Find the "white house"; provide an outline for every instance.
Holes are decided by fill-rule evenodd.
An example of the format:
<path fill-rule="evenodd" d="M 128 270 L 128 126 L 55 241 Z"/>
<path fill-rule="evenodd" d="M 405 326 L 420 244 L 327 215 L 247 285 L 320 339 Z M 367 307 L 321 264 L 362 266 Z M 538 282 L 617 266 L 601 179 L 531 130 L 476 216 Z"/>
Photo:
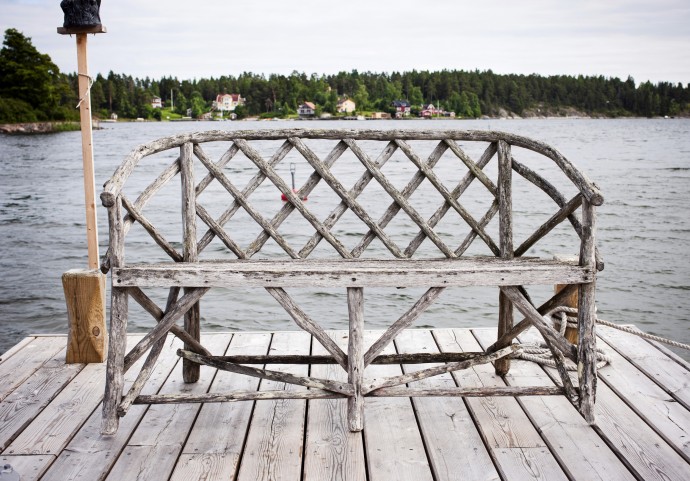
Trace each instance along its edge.
<path fill-rule="evenodd" d="M 156 108 L 162 108 L 162 99 L 159 97 L 158 96 L 154 96 L 151 102 L 151 107 L 155 109 Z"/>
<path fill-rule="evenodd" d="M 237 106 L 245 104 L 246 99 L 241 97 L 240 94 L 218 94 L 215 101 L 213 103 L 213 109 L 223 112 L 224 111 L 234 111 Z"/>
<path fill-rule="evenodd" d="M 310 102 L 303 102 L 298 108 L 298 113 L 299 117 L 314 117 L 316 108 L 314 103 Z"/>

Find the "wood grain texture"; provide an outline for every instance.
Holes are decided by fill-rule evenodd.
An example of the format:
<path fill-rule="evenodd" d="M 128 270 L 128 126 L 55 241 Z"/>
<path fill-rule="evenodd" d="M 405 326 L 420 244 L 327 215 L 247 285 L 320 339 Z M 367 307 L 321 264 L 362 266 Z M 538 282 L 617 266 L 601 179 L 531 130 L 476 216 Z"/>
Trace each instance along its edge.
<path fill-rule="evenodd" d="M 194 424 L 170 479 L 174 481 L 187 481 L 191 479 L 233 479 L 237 472 L 240 459 L 255 404 L 249 401 L 234 403 L 212 403 L 203 405 Z M 233 335 L 227 355 L 241 355 L 264 354 L 268 351 L 271 339 L 270 333 L 256 333 L 250 334 L 238 333 Z M 258 390 L 260 379 L 229 372 L 219 371 L 210 388 L 210 393 L 243 390 Z"/>
<path fill-rule="evenodd" d="M 21 481 L 38 481 L 46 470 L 54 460 L 56 456 L 48 455 L 41 455 L 19 456 L 5 455 L 7 456 L 0 456 L 0 465 L 4 466 L 4 465 L 8 464 L 12 466 L 14 472 L 20 474 L 21 478 Z"/>
<path fill-rule="evenodd" d="M 151 406 L 144 415 L 137 428 L 127 442 L 126 446 L 106 479 L 112 481 L 126 479 L 134 481 L 149 481 L 168 480 L 173 470 L 176 461 L 182 449 L 182 444 L 187 437 L 200 408 L 199 404 L 178 404 L 173 406 L 157 405 Z M 205 393 L 209 388 L 216 373 L 215 369 L 201 366 L 199 382 L 193 383 L 184 383 L 181 362 L 177 364 L 159 392 L 164 393 L 182 392 L 191 393 Z M 211 351 L 225 352 L 231 338 L 230 334 L 209 336 L 206 344 Z"/>
<path fill-rule="evenodd" d="M 512 158 L 510 146 L 504 141 L 498 141 L 498 193 L 499 215 L 499 246 L 501 259 L 510 259 L 514 258 L 513 237 L 512 177 Z M 498 320 L 498 337 L 500 338 L 513 328 L 513 305 L 507 296 L 503 291 L 499 291 Z M 511 360 L 507 358 L 502 358 L 495 363 L 496 375 L 504 375 L 509 371 Z M 521 281 L 515 285 L 525 285 Z"/>
<path fill-rule="evenodd" d="M 424 438 L 425 444 L 435 479 L 441 481 L 455 481 L 461 472 L 464 480 L 491 481 L 500 479 L 497 471 L 465 404 L 461 398 L 444 398 L 414 398 L 413 403 L 421 432 Z M 427 353 L 439 352 L 436 343 L 429 331 L 403 331 L 395 341 L 398 350 L 402 353 L 422 352 Z M 451 374 L 444 374 L 434 378 L 417 382 L 414 386 L 427 387 L 456 387 Z M 403 369 L 406 374 L 433 365 L 404 365 Z"/>
<path fill-rule="evenodd" d="M 577 348 L 578 354 L 577 368 L 580 403 L 580 411 L 589 423 L 595 423 L 595 415 L 594 406 L 596 398 L 597 380 L 597 361 L 595 328 L 596 324 L 595 281 L 580 284 L 578 292 L 578 344 Z M 594 269 L 596 264 L 595 249 L 596 212 L 593 205 L 585 200 L 582 205 L 582 240 L 580 254 L 580 265 L 586 268 Z"/>
<path fill-rule="evenodd" d="M 305 455 L 303 479 L 326 479 L 336 481 L 366 481 L 366 468 L 364 455 L 363 436 L 361 432 L 349 432 L 347 416 L 347 401 L 343 399 L 325 399 L 321 400 L 310 400 L 309 404 L 304 451 Z M 347 381 L 347 374 L 340 366 L 331 364 L 311 366 L 311 375 L 339 381 Z M 349 344 L 347 331 L 337 331 L 328 333 L 340 347 L 344 347 Z M 313 342 L 312 353 L 316 355 L 326 354 L 325 348 Z"/>
<path fill-rule="evenodd" d="M 599 370 L 597 426 L 590 426 L 564 395 L 479 398 L 437 397 L 366 398 L 364 434 L 377 421 L 393 432 L 372 449 L 363 442 L 363 433 L 348 432 L 346 399 L 310 399 L 297 417 L 306 421 L 306 434 L 299 422 L 293 452 L 283 458 L 286 462 L 274 471 L 301 479 L 402 479 L 426 465 L 432 479 L 519 479 L 561 479 L 564 474 L 569 481 L 628 481 L 644 479 L 685 480 L 690 465 L 685 445 L 688 410 L 669 393 L 683 391 L 683 372 L 671 373 L 671 366 L 687 371 L 686 367 L 648 342 L 622 332 L 603 327 L 596 332 L 602 340 L 611 330 L 617 350 L 613 364 Z M 231 449 L 243 449 L 247 428 L 264 434 L 273 424 L 265 421 L 283 419 L 283 414 L 271 418 L 253 416 L 252 406 L 270 406 L 274 401 L 178 406 L 132 406 L 115 436 L 100 436 L 100 409 L 94 407 L 86 419 L 78 412 L 86 390 L 76 387 L 77 400 L 71 405 L 69 383 L 18 434 L 33 433 L 44 448 L 60 438 L 69 443 L 55 442 L 56 453 L 4 455 L 2 461 L 22 468 L 22 478 L 44 481 L 101 481 L 110 473 L 110 479 L 204 479 L 211 481 L 233 479 L 238 459 Z M 534 388 L 558 391 L 561 380 L 555 370 L 522 360 L 514 360 L 509 374 L 503 378 L 495 377 L 492 366 L 482 365 L 454 373 L 460 388 L 448 374 L 411 383 L 415 396 L 455 389 L 471 393 L 476 385 L 489 390 Z M 452 349 L 476 352 L 496 339 L 496 327 L 488 329 L 440 329 L 432 331 L 405 330 L 395 338 L 398 350 L 424 354 L 415 361 L 436 359 L 425 355 L 447 342 Z M 32 406 L 31 391 L 44 400 L 46 392 L 34 380 L 58 381 L 62 353 L 57 353 L 17 386 L 7 400 L 17 401 L 16 417 L 26 416 Z M 191 386 L 182 382 L 180 368 L 170 377 L 181 341 L 170 335 L 143 393 L 156 393 L 166 380 L 170 382 L 163 392 L 172 395 Z M 247 354 L 234 354 L 212 339 L 225 334 L 204 335 L 203 342 L 216 354 L 243 356 L 265 351 L 270 333 L 234 333 L 231 346 L 241 335 Z M 345 381 L 346 372 L 334 363 L 313 365 L 309 376 Z M 652 372 L 642 371 L 629 359 L 662 367 L 657 372 L 674 380 L 675 387 L 660 387 Z M 410 423 L 400 423 L 390 409 L 396 400 L 414 408 Z M 398 452 L 394 447 L 400 431 L 407 440 L 421 435 L 423 456 L 407 450 L 418 445 L 402 443 Z M 64 429 L 50 429 L 38 435 L 47 420 L 64 418 Z M 125 389 L 133 383 L 143 358 L 124 377 Z M 372 365 L 365 370 L 367 379 L 382 377 L 375 369 L 397 367 Z M 193 424 L 179 414 L 180 407 L 198 413 Z M 347 345 L 347 333 L 329 333 L 339 346 Z M 522 334 L 518 342 L 530 342 L 540 335 L 532 330 Z M 158 448 L 150 449 L 156 428 L 162 437 Z M 390 408 L 373 412 L 370 407 L 381 400 Z M 380 336 L 381 332 L 366 334 L 365 346 Z M 298 466 L 300 453 L 303 459 L 301 471 L 285 468 L 292 463 Z M 312 355 L 325 356 L 326 351 L 315 344 Z M 50 338 L 36 337 L 6 360 L 18 355 L 35 340 Z M 216 373 L 213 385 L 225 376 L 236 377 L 231 373 Z M 429 365 L 405 366 L 405 374 Z M 235 425 L 224 423 L 230 418 L 240 421 L 237 436 Z M 15 422 L 11 413 L 0 426 Z M 242 382 L 257 384 L 256 378 L 241 378 Z M 234 388 L 218 384 L 217 393 Z M 495 415 L 481 413 L 483 404 Z M 56 338 L 64 348 L 66 336 Z M 128 346 L 139 342 L 129 336 Z M 384 456 L 388 452 L 397 452 L 399 456 Z M 201 422 L 207 408 L 210 416 Z M 488 455 L 491 465 L 481 460 Z"/>
<path fill-rule="evenodd" d="M 603 340 L 665 391 L 670 398 L 679 403 L 686 409 L 690 411 L 690 369 L 671 358 L 645 340 L 605 326 L 598 326 L 597 333 Z"/>
<path fill-rule="evenodd" d="M 5 357 L 0 365 L 0 401 L 4 399 L 10 394 L 44 364 L 59 352 L 64 349 L 66 342 L 66 338 L 43 337 L 33 339 L 22 348 L 20 355 L 13 355 L 9 357 Z"/>
<path fill-rule="evenodd" d="M 147 410 L 148 406 L 134 406 L 129 410 L 128 415 L 120 420 L 119 428 L 116 434 L 105 436 L 100 434 L 101 414 L 99 409 L 95 410 L 61 453 L 42 479 L 44 481 L 102 481 L 108 474 Z M 144 393 L 157 392 L 163 384 L 176 364 L 177 358 L 174 351 L 182 345 L 178 340 L 170 336 L 156 366 L 143 390 Z M 129 388 L 136 376 L 136 370 L 125 373 L 125 388 Z M 134 345 L 141 336 L 128 336 L 128 345 Z M 144 361 L 139 360 L 137 367 Z"/>
<path fill-rule="evenodd" d="M 196 195 L 193 156 L 193 146 L 190 142 L 180 147 L 180 166 L 183 240 L 183 262 L 198 262 Z M 197 300 L 184 315 L 184 330 L 197 342 L 200 337 L 200 305 Z M 198 381 L 200 372 L 200 365 L 183 359 L 183 379 L 189 383 Z M 184 288 L 184 293 L 190 293 L 189 289 Z M 185 346 L 186 350 L 193 346 Z"/>
<path fill-rule="evenodd" d="M 500 286 L 539 284 L 543 285 L 580 283 L 592 281 L 592 270 L 566 262 L 560 262 L 549 259 L 526 258 L 504 259 L 473 256 L 453 259 L 403 259 L 397 260 L 351 259 L 333 260 L 323 259 L 297 260 L 233 260 L 213 262 L 183 263 L 133 264 L 113 270 L 113 279 L 117 286 L 134 287 L 186 286 L 191 287 L 235 287 L 239 286 L 262 287 L 363 287 L 367 286 L 384 287 L 424 287 L 471 286 L 475 285 Z"/>
<path fill-rule="evenodd" d="M 303 459 L 302 443 L 304 435 L 306 407 L 306 400 L 284 400 L 258 402 L 255 408 L 237 480 L 241 481 L 276 480 L 296 480 L 300 478 Z M 270 351 L 279 354 L 306 354 L 310 352 L 311 339 L 309 335 L 299 332 L 274 333 Z M 271 381 L 262 381 L 261 390 L 286 389 L 304 390 L 304 388 Z M 282 369 L 295 375 L 305 375 L 309 372 L 307 366 L 287 366 Z"/>
<path fill-rule="evenodd" d="M 35 419 L 31 426 L 23 431 L 6 449 L 6 453 L 15 455 L 26 454 L 56 454 L 60 452 L 75 433 L 101 402 L 104 384 L 105 364 L 88 364 L 74 379 L 67 388 L 61 391 L 52 401 Z"/>
<path fill-rule="evenodd" d="M 522 447 L 544 447 L 543 441 L 515 399 L 503 397 L 493 398 L 471 398 L 466 401 L 469 409 L 475 419 L 485 443 L 490 449 Z M 459 386 L 468 387 L 505 387 L 506 383 L 503 378 L 495 375 L 494 368 L 490 365 L 479 365 L 471 369 L 453 372 L 453 377 Z M 481 348 L 468 330 L 449 330 L 444 329 L 432 331 L 441 351 L 462 351 L 467 350 L 476 351 Z"/>
<path fill-rule="evenodd" d="M 25 346 L 34 340 L 34 336 L 28 336 L 23 338 L 18 342 L 5 351 L 4 353 L 0 354 L 0 365 L 11 357 L 17 353 Z"/>
<path fill-rule="evenodd" d="M 32 422 L 35 418 L 81 370 L 85 366 L 81 364 L 75 364 L 65 365 L 65 351 L 63 350 L 44 364 L 29 377 L 0 403 L 0 451 L 4 450 L 17 435 Z"/>
<path fill-rule="evenodd" d="M 603 384 L 598 389 L 598 401 L 596 405 L 597 415 L 597 423 L 594 428 L 600 436 L 623 461 L 638 479 L 685 479 L 683 472 L 687 472 L 688 465 L 681 455 L 677 452 L 646 424 L 636 417 L 633 411 L 607 385 Z M 558 375 L 553 369 L 547 368 L 546 371 L 552 381 L 558 380 Z M 574 372 L 571 377 L 577 378 Z M 583 415 L 583 421 L 588 421 Z"/>
<path fill-rule="evenodd" d="M 68 336 L 68 346 L 66 357 L 66 363 L 99 363 L 105 361 L 107 353 L 106 317 L 105 304 L 105 286 L 106 276 L 98 270 L 94 269 L 89 271 L 79 270 L 69 270 L 62 274 L 62 281 L 66 302 L 69 327 Z"/>
<path fill-rule="evenodd" d="M 423 439 L 418 429 L 415 414 L 410 400 L 406 398 L 368 398 L 366 402 L 364 435 L 369 481 L 387 481 L 393 479 L 403 481 L 431 481 L 433 477 L 427 456 Z M 387 365 L 369 365 L 366 370 L 367 379 L 393 376 L 402 374 L 401 366 Z M 372 343 L 382 333 L 367 331 L 365 339 L 365 345 Z M 394 346 L 390 344 L 382 353 L 391 354 L 395 352 Z"/>
<path fill-rule="evenodd" d="M 576 407 L 563 396 L 519 397 L 519 402 L 551 451 L 570 478 L 582 481 L 631 481 L 635 479 L 614 451 L 606 445 L 606 441 L 579 414 Z M 553 380 L 544 376 L 544 370 L 536 364 L 523 361 L 514 361 L 510 375 L 505 378 L 511 386 L 554 386 Z M 495 329 L 473 329 L 473 333 L 481 345 L 486 346 L 492 342 Z M 530 342 L 539 336 L 536 334 L 526 340 Z"/>
<path fill-rule="evenodd" d="M 363 344 L 364 340 L 364 293 L 362 288 L 348 288 L 347 293 L 349 320 L 348 359 L 348 382 L 351 386 L 353 391 L 348 399 L 348 423 L 350 431 L 355 432 L 362 431 L 364 424 L 364 391 L 363 386 L 365 365 Z"/>
<path fill-rule="evenodd" d="M 690 417 L 686 408 L 680 403 L 672 401 L 666 392 L 615 350 L 608 348 L 605 350 L 612 360 L 604 369 L 600 369 L 598 379 L 608 385 L 642 419 L 648 424 L 678 452 L 690 464 Z M 606 348 L 606 344 L 601 342 L 601 335 L 597 346 Z"/>

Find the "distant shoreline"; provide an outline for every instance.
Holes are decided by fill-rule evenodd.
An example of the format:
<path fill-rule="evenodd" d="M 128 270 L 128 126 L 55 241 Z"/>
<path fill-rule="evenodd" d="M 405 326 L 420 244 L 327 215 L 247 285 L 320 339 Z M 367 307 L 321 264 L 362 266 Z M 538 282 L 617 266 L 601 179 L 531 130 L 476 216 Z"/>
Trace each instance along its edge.
<path fill-rule="evenodd" d="M 80 123 L 75 121 L 54 121 L 50 122 L 40 122 L 22 123 L 0 124 L 0 133 L 13 134 L 45 134 L 59 132 L 76 131 L 80 131 Z M 99 121 L 94 119 L 93 122 L 93 129 L 95 130 L 100 129 Z"/>
<path fill-rule="evenodd" d="M 401 119 L 379 119 L 365 118 L 366 121 L 391 120 L 407 121 L 414 120 L 456 120 L 460 121 L 469 120 L 529 120 L 538 119 L 542 120 L 561 119 L 591 119 L 595 120 L 636 119 L 688 119 L 690 116 L 682 115 L 675 117 L 613 117 L 590 115 L 580 112 L 570 112 L 566 115 L 557 115 L 549 114 L 543 115 L 533 112 L 526 112 L 521 116 L 511 113 L 495 116 L 488 116 L 484 115 L 479 118 L 453 118 L 444 117 L 434 118 L 408 117 Z M 80 122 L 43 122 L 0 124 L 0 133 L 15 135 L 28 135 L 75 131 L 80 131 Z M 256 116 L 238 120 L 231 122 L 263 122 L 275 120 L 286 121 L 305 121 L 362 120 L 360 119 L 348 119 L 336 117 L 301 119 L 291 118 L 287 119 L 275 118 L 261 119 Z M 99 130 L 103 128 L 99 120 L 93 119 L 93 130 Z M 135 123 L 135 119 L 122 119 L 114 123 Z M 184 119 L 188 122 L 212 122 L 205 119 Z M 144 120 L 145 123 L 172 122 L 170 121 Z"/>

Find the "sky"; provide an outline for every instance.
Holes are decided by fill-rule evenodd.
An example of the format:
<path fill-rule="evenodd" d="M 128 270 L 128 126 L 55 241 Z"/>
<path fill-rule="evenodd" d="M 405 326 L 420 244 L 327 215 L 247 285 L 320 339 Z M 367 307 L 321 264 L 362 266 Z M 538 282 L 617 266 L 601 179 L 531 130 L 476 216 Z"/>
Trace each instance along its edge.
<path fill-rule="evenodd" d="M 690 0 L 423 0 L 292 0 L 102 0 L 100 14 L 108 33 L 89 36 L 88 51 L 90 74 L 114 72 L 141 78 L 173 76 L 181 80 L 236 75 L 243 72 L 288 74 L 294 72 L 329 74 L 344 71 L 398 72 L 414 70 L 490 70 L 500 74 L 581 75 L 626 78 L 631 75 L 638 84 L 645 81 L 690 84 Z M 0 0 L 0 29 L 15 28 L 30 38 L 39 51 L 47 53 L 64 73 L 77 70 L 75 38 L 56 34 L 56 27 L 62 26 L 63 16 L 59 0 Z"/>

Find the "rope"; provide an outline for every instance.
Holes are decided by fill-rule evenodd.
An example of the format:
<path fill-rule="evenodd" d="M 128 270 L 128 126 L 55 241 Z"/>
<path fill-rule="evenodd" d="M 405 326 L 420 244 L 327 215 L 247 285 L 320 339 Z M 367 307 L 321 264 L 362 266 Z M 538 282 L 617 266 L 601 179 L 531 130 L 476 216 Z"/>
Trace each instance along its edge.
<path fill-rule="evenodd" d="M 666 344 L 678 348 L 690 350 L 690 345 L 646 333 L 634 327 L 624 326 L 619 325 L 612 322 L 597 318 L 595 323 L 614 328 L 646 339 Z M 559 307 L 547 313 L 547 317 L 551 314 L 559 311 L 565 315 L 566 313 L 573 314 L 577 314 L 577 309 L 566 307 Z M 568 327 L 577 328 L 577 317 L 566 316 Z"/>
<path fill-rule="evenodd" d="M 522 344 L 522 350 L 516 353 L 514 357 L 520 359 L 534 362 L 551 367 L 556 367 L 556 363 L 553 359 L 550 349 L 544 344 Z M 552 323 L 553 326 L 563 337 L 567 327 L 573 328 L 577 328 L 577 317 L 568 314 L 577 314 L 577 309 L 563 306 L 559 306 L 546 313 L 544 318 Z M 666 344 L 675 347 L 690 350 L 690 345 L 681 343 L 646 333 L 634 327 L 623 326 L 604 320 L 596 318 L 595 323 L 616 329 L 647 339 Z M 597 347 L 597 368 L 599 369 L 612 362 L 611 357 L 607 355 L 603 349 Z M 578 369 L 573 362 L 566 358 L 565 366 L 568 371 L 575 371 Z"/>
<path fill-rule="evenodd" d="M 89 80 L 89 84 L 84 94 L 80 99 L 78 103 L 75 108 L 79 108 L 82 103 L 90 93 L 90 90 L 94 82 L 93 78 L 87 74 L 80 73 L 77 75 L 86 77 Z"/>

